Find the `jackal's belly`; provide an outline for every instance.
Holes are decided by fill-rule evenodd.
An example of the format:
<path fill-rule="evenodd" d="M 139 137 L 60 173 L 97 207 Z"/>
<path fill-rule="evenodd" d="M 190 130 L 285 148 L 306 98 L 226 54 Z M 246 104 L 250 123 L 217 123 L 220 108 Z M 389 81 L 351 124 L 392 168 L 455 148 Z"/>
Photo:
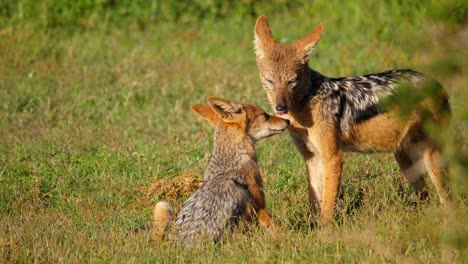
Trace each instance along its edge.
<path fill-rule="evenodd" d="M 399 148 L 402 140 L 410 129 L 409 128 L 415 123 L 410 120 L 404 122 L 394 114 L 388 113 L 383 113 L 363 122 L 352 125 L 348 131 L 341 131 L 340 143 L 342 149 L 346 151 L 373 152 L 392 152 Z"/>

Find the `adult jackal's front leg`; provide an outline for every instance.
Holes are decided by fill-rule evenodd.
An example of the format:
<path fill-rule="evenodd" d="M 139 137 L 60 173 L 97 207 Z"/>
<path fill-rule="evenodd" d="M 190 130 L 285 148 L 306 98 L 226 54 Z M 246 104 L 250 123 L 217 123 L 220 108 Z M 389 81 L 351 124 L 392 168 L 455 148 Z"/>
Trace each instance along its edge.
<path fill-rule="evenodd" d="M 342 161 L 341 152 L 335 156 L 327 159 L 323 159 L 324 163 L 323 165 L 324 169 L 324 189 L 321 209 L 320 222 L 323 224 L 327 224 L 333 220 L 334 215 L 334 211 L 336 204 L 339 190 L 340 182 L 342 167 Z"/>
<path fill-rule="evenodd" d="M 310 202 L 310 222 L 313 226 L 318 223 L 326 224 L 332 220 L 333 220 L 334 210 L 339 189 L 342 166 L 342 157 L 341 150 L 337 149 L 331 153 L 326 152 L 330 150 L 323 150 L 318 153 L 309 155 L 304 157 L 307 168 L 308 176 L 309 204 Z"/>
<path fill-rule="evenodd" d="M 314 143 L 309 142 L 308 133 L 306 129 L 296 129 L 290 126 L 289 131 L 294 144 L 302 156 L 306 165 L 307 171 L 307 178 L 309 197 L 309 223 L 313 226 L 318 223 L 318 219 L 320 215 L 320 209 L 322 201 L 323 185 L 323 170 L 321 157 L 318 155 L 317 150 L 313 144 Z"/>
<path fill-rule="evenodd" d="M 339 189 L 343 162 L 342 151 L 339 146 L 336 135 L 333 131 L 337 131 L 330 125 L 326 126 L 323 126 L 316 135 L 315 139 L 318 147 L 322 163 L 323 173 L 323 191 L 321 208 L 320 219 L 320 224 L 327 224 L 333 220 L 334 216 L 334 210 L 336 205 Z"/>
<path fill-rule="evenodd" d="M 312 226 L 317 224 L 319 219 L 322 201 L 323 195 L 323 171 L 322 160 L 319 156 L 315 154 L 304 156 L 304 159 L 307 167 L 308 179 L 307 177 L 309 196 L 309 212 L 310 210 L 309 221 Z"/>

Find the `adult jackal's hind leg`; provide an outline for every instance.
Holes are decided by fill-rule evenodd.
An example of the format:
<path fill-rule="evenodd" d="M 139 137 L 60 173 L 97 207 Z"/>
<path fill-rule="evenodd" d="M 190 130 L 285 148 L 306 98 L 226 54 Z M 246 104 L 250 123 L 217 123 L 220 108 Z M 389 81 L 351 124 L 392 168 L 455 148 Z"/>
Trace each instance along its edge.
<path fill-rule="evenodd" d="M 422 157 L 418 157 L 418 155 L 410 155 L 409 151 L 405 149 L 401 149 L 394 153 L 396 159 L 399 166 L 401 172 L 405 177 L 413 188 L 421 200 L 426 200 L 429 195 L 425 181 L 423 177 L 425 172 L 424 166 L 423 162 Z"/>
<path fill-rule="evenodd" d="M 448 199 L 448 194 L 445 182 L 445 170 L 442 165 L 439 148 L 434 145 L 427 139 L 423 139 L 416 142 L 407 144 L 406 146 L 395 153 L 395 157 L 403 174 L 414 188 L 416 192 L 422 200 L 426 199 L 428 196 L 427 186 L 423 177 L 426 172 L 428 174 L 432 182 L 439 197 L 440 202 L 443 204 Z"/>
<path fill-rule="evenodd" d="M 446 171 L 442 164 L 440 151 L 439 148 L 429 142 L 427 142 L 423 151 L 424 164 L 431 180 L 436 190 L 440 201 L 443 205 L 449 197 L 445 180 L 446 180 Z"/>

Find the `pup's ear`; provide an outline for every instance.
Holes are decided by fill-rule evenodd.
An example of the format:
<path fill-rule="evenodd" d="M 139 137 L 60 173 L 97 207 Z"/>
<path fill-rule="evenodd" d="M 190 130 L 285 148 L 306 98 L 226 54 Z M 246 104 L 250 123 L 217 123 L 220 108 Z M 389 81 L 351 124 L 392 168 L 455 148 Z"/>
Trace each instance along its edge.
<path fill-rule="evenodd" d="M 308 63 L 309 59 L 313 52 L 316 44 L 320 39 L 323 31 L 323 25 L 319 24 L 316 28 L 307 35 L 301 39 L 297 41 L 294 45 L 296 46 L 297 51 L 300 58 L 304 63 Z"/>
<path fill-rule="evenodd" d="M 199 114 L 201 116 L 215 126 L 216 126 L 219 121 L 221 121 L 221 120 L 218 116 L 213 110 L 210 106 L 198 104 L 192 105 L 192 110 Z"/>
<path fill-rule="evenodd" d="M 216 97 L 208 97 L 207 100 L 209 104 L 215 113 L 225 122 L 231 123 L 236 121 L 239 117 L 243 115 L 242 105 L 238 104 L 237 104 L 225 99 Z"/>
<path fill-rule="evenodd" d="M 261 16 L 257 19 L 254 31 L 254 47 L 256 55 L 258 58 L 262 58 L 264 56 L 265 48 L 270 45 L 274 45 L 275 43 L 274 39 L 270 30 L 267 20 L 265 16 Z"/>

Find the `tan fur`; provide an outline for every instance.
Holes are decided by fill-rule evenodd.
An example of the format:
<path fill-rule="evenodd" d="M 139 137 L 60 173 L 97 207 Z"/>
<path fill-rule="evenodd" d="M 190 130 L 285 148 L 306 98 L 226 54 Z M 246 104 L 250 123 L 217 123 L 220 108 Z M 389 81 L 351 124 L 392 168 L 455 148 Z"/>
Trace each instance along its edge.
<path fill-rule="evenodd" d="M 310 56 L 323 31 L 323 25 L 319 26 L 303 38 L 291 45 L 276 44 L 272 36 L 266 18 L 262 15 L 257 21 L 255 28 L 255 50 L 260 78 L 270 103 L 273 107 L 284 106 L 289 110 L 282 116 L 292 122 L 288 129 L 295 145 L 302 155 L 307 167 L 311 221 L 315 222 L 318 215 L 323 224 L 332 221 L 338 193 L 343 162 L 342 151 L 383 152 L 393 152 L 404 175 L 419 194 L 426 197 L 425 184 L 422 175 L 426 169 L 443 204 L 447 197 L 443 179 L 444 172 L 440 161 L 440 148 L 422 132 L 424 122 L 431 120 L 442 127 L 450 117 L 430 98 L 424 100 L 403 120 L 397 107 L 385 113 L 378 114 L 360 123 L 353 124 L 345 132 L 324 113 L 321 98 L 315 97 L 305 102 L 309 91 L 310 69 L 307 64 Z M 446 94 L 439 95 L 445 100 Z"/>
<path fill-rule="evenodd" d="M 164 202 L 158 202 L 154 208 L 153 213 L 153 225 L 152 223 L 153 229 L 152 228 L 153 234 L 153 236 L 156 241 L 161 241 L 163 238 L 167 227 L 172 220 L 173 216 L 172 208 L 171 207 L 168 203 Z"/>

